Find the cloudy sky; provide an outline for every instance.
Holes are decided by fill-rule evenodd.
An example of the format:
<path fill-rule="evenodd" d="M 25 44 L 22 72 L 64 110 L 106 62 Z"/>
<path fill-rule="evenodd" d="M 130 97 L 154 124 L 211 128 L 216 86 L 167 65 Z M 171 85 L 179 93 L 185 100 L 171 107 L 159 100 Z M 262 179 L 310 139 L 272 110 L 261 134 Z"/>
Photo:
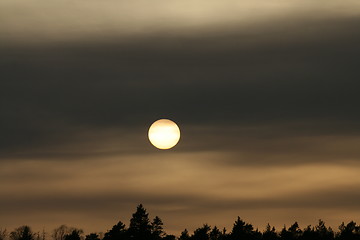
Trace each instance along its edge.
<path fill-rule="evenodd" d="M 164 221 L 167 232 L 177 234 L 185 228 L 193 230 L 205 223 L 230 228 L 237 215 L 263 230 L 267 222 L 278 227 L 298 221 L 301 227 L 316 223 L 319 218 L 335 228 L 343 221 L 360 221 L 360 113 L 359 109 L 360 69 L 360 2 L 356 0 L 335 1 L 279 0 L 259 1 L 169 0 L 107 0 L 50 1 L 46 0 L 0 0 L 0 227 L 11 229 L 27 223 L 36 230 L 50 230 L 62 224 L 83 228 L 85 232 L 106 231 L 120 220 L 127 224 L 138 203 L 143 203 L 152 217 L 159 215 Z M 178 123 L 182 134 L 179 144 L 173 149 L 164 151 L 155 149 L 147 140 L 147 131 L 152 122 L 160 118 L 169 118 Z"/>

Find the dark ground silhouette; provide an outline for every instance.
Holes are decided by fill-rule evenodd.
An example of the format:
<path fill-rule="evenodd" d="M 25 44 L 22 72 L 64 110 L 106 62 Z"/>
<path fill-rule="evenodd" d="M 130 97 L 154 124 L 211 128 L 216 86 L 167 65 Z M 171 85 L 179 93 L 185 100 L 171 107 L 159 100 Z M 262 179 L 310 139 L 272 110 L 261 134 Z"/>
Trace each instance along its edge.
<path fill-rule="evenodd" d="M 129 227 L 120 221 L 104 234 L 96 233 L 91 233 L 84 236 L 83 230 L 62 225 L 52 231 L 51 240 L 176 240 L 269 240 L 355 240 L 360 239 L 360 227 L 356 223 L 352 221 L 346 224 L 342 223 L 336 231 L 327 226 L 321 219 L 315 227 L 310 225 L 301 230 L 297 222 L 288 227 L 285 226 L 279 231 L 268 224 L 264 231 L 260 231 L 238 217 L 234 223 L 232 229 L 228 232 L 225 228 L 220 230 L 216 226 L 212 227 L 206 224 L 190 233 L 185 229 L 178 237 L 171 235 L 165 233 L 162 220 L 157 216 L 151 221 L 145 208 L 140 203 L 137 208 L 130 221 Z M 4 229 L 0 228 L 0 240 L 47 240 L 46 231 L 34 233 L 29 226 L 21 226 L 9 233 Z"/>

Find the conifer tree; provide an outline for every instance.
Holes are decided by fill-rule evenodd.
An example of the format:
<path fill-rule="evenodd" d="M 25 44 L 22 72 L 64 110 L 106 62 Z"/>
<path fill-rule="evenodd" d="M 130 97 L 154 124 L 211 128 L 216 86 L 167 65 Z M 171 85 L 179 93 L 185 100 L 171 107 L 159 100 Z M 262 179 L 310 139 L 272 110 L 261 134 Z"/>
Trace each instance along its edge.
<path fill-rule="evenodd" d="M 130 221 L 130 225 L 128 231 L 129 235 L 131 239 L 140 240 L 149 240 L 151 237 L 151 231 L 152 227 L 149 220 L 148 214 L 146 210 L 143 206 L 142 204 L 141 204 L 137 206 L 137 210 L 136 211 L 132 216 L 132 217 Z"/>
<path fill-rule="evenodd" d="M 112 227 L 112 229 L 105 233 L 103 240 L 119 240 L 126 239 L 127 233 L 127 231 L 124 224 L 120 221 L 117 224 Z"/>
<path fill-rule="evenodd" d="M 179 239 L 180 240 L 189 240 L 190 238 L 190 236 L 187 229 L 185 229 L 185 230 L 181 232 Z"/>
<path fill-rule="evenodd" d="M 166 235 L 164 231 L 163 230 L 163 223 L 161 219 L 157 216 L 153 219 L 153 220 L 151 224 L 152 229 L 151 230 L 153 238 L 154 239 L 160 239 L 164 237 Z"/>

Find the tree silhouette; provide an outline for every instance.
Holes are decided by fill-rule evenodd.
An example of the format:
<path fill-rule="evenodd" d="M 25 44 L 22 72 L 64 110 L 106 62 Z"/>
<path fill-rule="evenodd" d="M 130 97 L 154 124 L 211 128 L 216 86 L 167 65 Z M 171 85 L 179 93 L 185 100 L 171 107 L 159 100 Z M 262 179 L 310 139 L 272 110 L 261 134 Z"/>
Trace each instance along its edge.
<path fill-rule="evenodd" d="M 205 224 L 203 226 L 195 230 L 193 236 L 191 236 L 191 239 L 202 240 L 209 240 L 210 237 L 209 232 L 211 229 L 209 225 Z"/>
<path fill-rule="evenodd" d="M 176 236 L 174 235 L 167 235 L 161 239 L 165 240 L 176 240 Z"/>
<path fill-rule="evenodd" d="M 299 239 L 302 234 L 302 230 L 299 227 L 298 223 L 296 222 L 292 225 L 291 225 L 287 230 L 285 225 L 280 234 L 280 239 L 285 240 L 294 240 Z"/>
<path fill-rule="evenodd" d="M 132 217 L 130 221 L 130 225 L 128 230 L 129 236 L 131 239 L 142 240 L 149 240 L 151 237 L 151 231 L 152 227 L 149 220 L 148 214 L 142 204 L 139 204 L 136 211 L 132 216 Z"/>
<path fill-rule="evenodd" d="M 301 230 L 297 221 L 288 228 L 284 225 L 281 231 L 277 232 L 275 228 L 267 224 L 266 228 L 262 233 L 258 229 L 254 230 L 253 225 L 244 221 L 238 216 L 233 225 L 231 233 L 227 233 L 225 227 L 221 232 L 215 225 L 212 229 L 207 223 L 195 230 L 191 236 L 186 228 L 181 234 L 177 240 L 360 240 L 360 227 L 353 221 L 346 224 L 343 222 L 339 227 L 339 231 L 335 232 L 320 219 L 315 227 L 309 225 Z M 85 239 L 82 235 L 83 231 L 75 228 L 64 225 L 54 229 L 52 235 L 53 240 L 146 240 L 176 240 L 175 236 L 166 234 L 163 227 L 164 225 L 160 217 L 155 216 L 152 222 L 149 221 L 149 215 L 144 207 L 140 203 L 137 207 L 130 220 L 129 228 L 126 228 L 125 224 L 120 221 L 105 233 L 104 237 L 100 237 L 98 233 L 91 233 L 86 235 Z M 0 240 L 8 240 L 6 236 L 9 236 L 9 240 L 45 240 L 45 231 L 34 233 L 31 231 L 30 227 L 25 225 L 17 228 L 8 235 L 6 230 L 0 227 Z"/>
<path fill-rule="evenodd" d="M 151 230 L 152 238 L 155 240 L 161 239 L 166 235 L 164 231 L 163 230 L 163 223 L 161 219 L 157 216 L 156 216 L 151 224 Z"/>
<path fill-rule="evenodd" d="M 266 229 L 263 233 L 262 236 L 263 234 L 263 240 L 277 240 L 278 238 L 278 236 L 276 232 L 275 227 L 271 227 L 269 223 L 268 223 L 266 227 Z"/>
<path fill-rule="evenodd" d="M 318 240 L 319 238 L 319 234 L 313 229 L 315 228 L 310 226 L 312 225 L 308 225 L 303 231 L 301 236 L 300 239 L 313 240 Z"/>
<path fill-rule="evenodd" d="M 238 217 L 233 226 L 232 233 L 231 231 L 230 238 L 232 240 L 240 240 L 238 239 L 245 240 L 251 240 L 256 239 L 255 233 L 251 224 L 246 223 L 239 217 Z"/>
<path fill-rule="evenodd" d="M 13 231 L 10 234 L 10 239 L 13 240 L 34 240 L 34 233 L 32 232 L 30 227 L 25 225 L 17 228 Z"/>
<path fill-rule="evenodd" d="M 211 231 L 209 235 L 210 236 L 210 240 L 220 240 L 222 236 L 220 235 L 222 235 L 219 229 L 215 226 L 214 226 Z"/>
<path fill-rule="evenodd" d="M 70 234 L 66 234 L 65 236 L 65 240 L 81 240 L 80 233 L 81 235 L 82 231 L 83 230 L 73 229 Z"/>
<path fill-rule="evenodd" d="M 128 236 L 127 231 L 124 224 L 120 221 L 117 224 L 112 227 L 112 229 L 105 233 L 103 240 L 120 240 L 127 239 Z"/>
<path fill-rule="evenodd" d="M 334 233 L 332 229 L 329 227 L 328 229 L 325 225 L 325 222 L 320 219 L 319 220 L 318 224 L 319 225 L 315 226 L 315 230 L 317 237 L 317 239 L 322 240 L 330 240 L 334 239 Z"/>
<path fill-rule="evenodd" d="M 180 240 L 189 240 L 190 238 L 190 236 L 187 229 L 185 229 L 185 230 L 181 232 L 179 239 Z"/>
<path fill-rule="evenodd" d="M 59 227 L 54 229 L 52 234 L 53 240 L 65 240 L 65 236 L 70 233 L 74 229 L 67 227 L 69 226 L 63 225 L 59 226 Z"/>
<path fill-rule="evenodd" d="M 91 233 L 87 235 L 86 234 L 85 240 L 101 240 L 98 234 L 96 233 Z"/>
<path fill-rule="evenodd" d="M 355 222 L 351 221 L 345 227 L 345 225 L 343 222 L 339 227 L 339 229 L 340 231 L 337 237 L 337 239 L 342 240 L 356 240 L 360 239 L 360 226 L 357 226 Z"/>
<path fill-rule="evenodd" d="M 286 240 L 291 238 L 290 234 L 287 230 L 285 224 L 281 231 L 279 235 L 281 240 Z"/>
<path fill-rule="evenodd" d="M 300 235 L 301 237 L 302 231 L 299 227 L 298 223 L 296 221 L 294 224 L 290 226 L 288 230 L 291 234 L 292 239 L 299 239 Z"/>

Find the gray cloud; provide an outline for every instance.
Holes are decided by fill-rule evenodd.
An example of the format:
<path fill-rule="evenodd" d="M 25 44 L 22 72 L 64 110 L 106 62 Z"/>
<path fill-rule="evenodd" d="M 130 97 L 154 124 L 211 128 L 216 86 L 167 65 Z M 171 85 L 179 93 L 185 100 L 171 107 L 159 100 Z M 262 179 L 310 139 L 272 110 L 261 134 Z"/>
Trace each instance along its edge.
<path fill-rule="evenodd" d="M 1 205 L 6 207 L 3 211 L 2 225 L 10 228 L 19 223 L 19 219 L 32 219 L 31 224 L 38 228 L 42 226 L 44 215 L 54 219 L 47 223 L 47 229 L 65 222 L 76 226 L 83 227 L 88 231 L 104 231 L 120 220 L 127 222 L 137 202 L 144 203 L 153 216 L 158 215 L 164 218 L 171 230 L 176 233 L 186 227 L 192 229 L 207 221 L 229 227 L 237 214 L 261 227 L 269 221 L 279 227 L 284 223 L 290 224 L 294 216 L 296 220 L 309 224 L 309 219 L 314 222 L 318 218 L 323 218 L 334 226 L 344 219 L 340 217 L 333 218 L 333 213 L 352 213 L 345 216 L 350 217 L 359 212 L 358 200 L 359 184 L 358 174 L 359 166 L 350 165 L 346 166 L 310 163 L 302 166 L 242 166 L 212 165 L 206 162 L 212 158 L 221 158 L 226 161 L 227 156 L 220 153 L 175 153 L 129 156 L 120 155 L 116 157 L 101 158 L 90 161 L 59 162 L 39 161 L 18 163 L 10 162 L 3 165 L 0 173 L 2 177 L 0 185 L 2 192 Z M 263 213 L 270 213 L 267 221 Z M 14 177 L 8 179 L 7 174 Z M 15 214 L 17 218 L 11 218 Z"/>
<path fill-rule="evenodd" d="M 318 126 L 323 129 L 322 122 L 326 121 L 327 132 L 357 131 L 359 116 L 356 106 L 359 73 L 357 67 L 359 33 L 357 27 L 359 19 L 353 18 L 334 21 L 309 22 L 311 29 L 300 23 L 275 26 L 248 31 L 234 29 L 201 36 L 157 36 L 124 42 L 108 42 L 87 44 L 10 47 L 1 49 L 1 79 L 2 138 L 1 144 L 3 151 L 15 147 L 64 141 L 70 136 L 83 128 L 113 128 L 144 127 L 158 117 L 170 117 L 186 125 L 217 124 L 245 125 L 268 122 L 309 121 L 314 123 L 310 131 L 317 131 Z"/>
<path fill-rule="evenodd" d="M 78 41 L 83 42 L 93 38 L 109 38 L 109 34 L 123 37 L 132 36 L 139 36 L 161 32 L 166 34 L 180 32 L 203 32 L 209 30 L 220 29 L 233 26 L 245 28 L 252 28 L 256 25 L 285 19 L 285 23 L 289 17 L 305 19 L 337 18 L 357 16 L 360 8 L 359 3 L 355 0 L 349 0 L 341 1 L 331 0 L 326 3 L 303 0 L 295 0 L 290 2 L 268 1 L 241 1 L 229 0 L 222 2 L 212 0 L 186 1 L 174 1 L 154 0 L 151 5 L 145 0 L 127 1 L 115 1 L 111 0 L 105 2 L 81 0 L 71 4 L 71 9 L 68 1 L 54 1 L 50 2 L 43 0 L 36 1 L 10 0 L 3 0 L 0 4 L 0 39 L 7 42 L 38 43 L 45 44 L 49 42 Z"/>

